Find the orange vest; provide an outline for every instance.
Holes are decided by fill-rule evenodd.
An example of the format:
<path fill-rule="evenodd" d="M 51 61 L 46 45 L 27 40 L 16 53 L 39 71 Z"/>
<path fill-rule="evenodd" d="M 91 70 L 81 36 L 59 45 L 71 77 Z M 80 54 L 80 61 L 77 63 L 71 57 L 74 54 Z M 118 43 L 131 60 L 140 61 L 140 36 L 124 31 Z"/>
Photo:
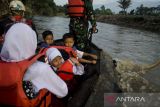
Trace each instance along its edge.
<path fill-rule="evenodd" d="M 23 89 L 22 82 L 24 74 L 29 66 L 34 63 L 37 59 L 44 55 L 44 52 L 42 52 L 29 59 L 23 61 L 17 62 L 9 62 L 1 61 L 0 59 L 0 68 L 1 66 L 0 73 L 0 106 L 10 106 L 27 107 L 33 107 L 37 106 L 42 107 L 47 106 L 51 104 L 51 94 L 46 90 L 45 89 L 41 90 L 40 91 L 37 97 L 33 99 L 29 100 L 25 94 Z"/>
<path fill-rule="evenodd" d="M 70 17 L 75 16 L 81 17 L 84 16 L 84 8 L 85 10 L 84 5 L 84 1 L 80 0 L 68 0 L 68 4 L 69 2 L 68 7 L 68 12 L 69 16 L 72 16 Z"/>
<path fill-rule="evenodd" d="M 73 67 L 72 63 L 68 60 L 67 61 L 66 60 L 58 70 L 57 73 L 60 78 L 65 81 L 67 81 L 72 80 L 74 76 L 73 71 Z"/>
<path fill-rule="evenodd" d="M 70 59 L 66 60 L 58 70 L 57 73 L 60 78 L 65 81 L 67 81 L 72 80 L 74 76 L 73 71 L 73 66 L 71 62 L 68 60 Z M 77 55 L 76 53 L 73 49 L 73 48 L 68 47 L 64 46 L 50 46 L 50 47 L 45 49 L 44 51 L 46 52 L 48 49 L 54 47 L 52 48 L 62 49 L 66 51 L 69 55 L 71 57 L 75 57 L 76 59 Z"/>

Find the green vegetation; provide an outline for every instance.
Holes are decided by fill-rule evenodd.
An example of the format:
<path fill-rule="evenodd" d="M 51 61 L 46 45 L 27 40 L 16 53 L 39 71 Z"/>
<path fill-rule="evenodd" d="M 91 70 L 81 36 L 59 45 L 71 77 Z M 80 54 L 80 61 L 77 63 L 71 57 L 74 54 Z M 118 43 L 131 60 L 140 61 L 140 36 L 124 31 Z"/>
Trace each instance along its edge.
<path fill-rule="evenodd" d="M 26 8 L 26 12 L 27 16 L 30 15 L 37 15 L 48 16 L 52 16 L 56 15 L 60 13 L 61 14 L 66 12 L 66 5 L 62 6 L 56 6 L 56 5 L 53 0 L 21 0 L 24 4 Z M 0 2 L 0 16 L 9 13 L 9 7 L 8 7 L 11 0 L 0 0 L 1 4 Z"/>
<path fill-rule="evenodd" d="M 146 16 L 144 15 L 153 16 L 160 16 L 160 5 L 159 5 L 156 7 L 144 7 L 142 3 L 139 8 L 138 6 L 136 9 L 131 10 L 129 14 L 132 15 L 139 15 Z"/>
<path fill-rule="evenodd" d="M 67 3 L 66 5 L 60 6 L 56 6 L 57 10 L 57 13 L 66 13 L 67 11 Z"/>
<path fill-rule="evenodd" d="M 126 10 L 131 4 L 131 0 L 118 0 L 120 1 L 116 1 L 120 4 L 118 6 L 123 10 L 118 13 L 125 14 L 127 13 Z"/>
<path fill-rule="evenodd" d="M 56 15 L 57 11 L 57 9 L 55 3 L 54 4 L 53 0 L 22 0 L 24 4 L 25 4 L 29 11 L 30 11 L 34 14 L 42 15 L 47 16 L 51 16 Z"/>
<path fill-rule="evenodd" d="M 103 5 L 99 8 L 95 9 L 95 14 L 98 15 L 112 15 L 114 13 L 110 10 L 112 9 L 105 9 L 105 6 Z"/>
<path fill-rule="evenodd" d="M 115 24 L 123 26 L 136 28 L 141 29 L 143 29 L 160 33 L 160 5 L 158 5 L 155 7 L 144 7 L 142 3 L 140 6 L 135 9 L 134 9 L 129 12 L 127 12 L 128 7 L 132 4 L 131 0 L 118 0 L 119 5 L 116 6 L 119 7 L 122 9 L 118 14 L 114 14 L 112 11 L 112 14 L 108 14 L 106 11 L 105 6 L 103 6 L 99 9 L 95 9 L 96 14 L 98 14 L 96 18 L 98 19 L 96 20 L 101 22 Z M 110 8 L 109 10 L 111 11 Z"/>

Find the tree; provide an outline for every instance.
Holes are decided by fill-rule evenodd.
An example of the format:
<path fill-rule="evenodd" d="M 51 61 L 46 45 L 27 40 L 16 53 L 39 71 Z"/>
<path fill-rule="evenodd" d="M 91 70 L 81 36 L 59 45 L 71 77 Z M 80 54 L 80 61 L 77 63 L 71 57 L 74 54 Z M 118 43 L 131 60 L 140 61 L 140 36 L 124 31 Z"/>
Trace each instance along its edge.
<path fill-rule="evenodd" d="M 44 0 L 46 1 L 42 0 L 33 0 L 32 9 L 34 10 L 35 14 L 43 15 L 47 16 L 56 15 L 57 11 L 56 5 L 55 4 L 53 0 Z"/>
<path fill-rule="evenodd" d="M 131 0 L 120 0 L 116 2 L 120 3 L 119 4 L 118 6 L 122 9 L 122 13 L 126 14 L 127 13 L 126 10 L 131 4 Z"/>
<path fill-rule="evenodd" d="M 134 15 L 135 10 L 133 9 L 132 9 L 129 14 L 132 15 Z"/>
<path fill-rule="evenodd" d="M 96 9 L 94 10 L 96 11 L 94 11 L 96 15 L 99 14 L 101 14 L 101 10 L 98 8 Z"/>
<path fill-rule="evenodd" d="M 144 14 L 143 10 L 144 12 L 144 7 L 142 3 L 139 8 L 138 6 L 137 8 L 136 11 L 137 9 L 136 14 L 139 15 L 143 15 Z"/>
<path fill-rule="evenodd" d="M 144 7 L 142 3 L 140 6 L 136 8 L 135 14 L 138 15 L 144 15 L 142 16 L 146 15 L 159 16 L 160 14 L 160 6 L 154 7 Z"/>
<path fill-rule="evenodd" d="M 100 14 L 105 14 L 105 6 L 103 5 L 99 8 L 101 8 L 101 12 L 103 13 Z"/>

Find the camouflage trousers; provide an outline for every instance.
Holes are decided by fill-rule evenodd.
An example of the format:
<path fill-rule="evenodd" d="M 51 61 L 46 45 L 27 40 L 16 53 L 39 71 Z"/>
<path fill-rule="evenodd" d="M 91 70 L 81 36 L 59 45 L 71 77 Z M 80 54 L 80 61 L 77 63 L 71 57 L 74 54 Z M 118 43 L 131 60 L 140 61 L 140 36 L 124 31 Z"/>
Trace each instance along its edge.
<path fill-rule="evenodd" d="M 82 51 L 85 51 L 88 47 L 89 46 L 88 39 L 88 21 L 83 18 L 77 17 L 76 18 L 72 18 L 71 17 L 69 26 L 70 30 L 70 33 L 73 33 L 75 37 L 75 44 L 77 48 L 78 49 Z"/>

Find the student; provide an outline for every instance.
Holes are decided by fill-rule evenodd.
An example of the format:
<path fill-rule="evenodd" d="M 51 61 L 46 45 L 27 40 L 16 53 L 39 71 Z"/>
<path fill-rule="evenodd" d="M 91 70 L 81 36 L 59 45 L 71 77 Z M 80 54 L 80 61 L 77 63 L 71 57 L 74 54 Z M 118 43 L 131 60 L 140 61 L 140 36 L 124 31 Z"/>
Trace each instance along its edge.
<path fill-rule="evenodd" d="M 1 55 L 1 59 L 7 63 L 8 63 L 8 65 L 13 63 L 16 62 L 22 61 L 26 59 L 28 59 L 35 55 L 35 51 L 37 47 L 37 42 L 36 33 L 27 25 L 22 23 L 19 23 L 12 25 L 10 29 L 8 31 L 5 36 L 5 40 L 2 48 Z M 36 94 L 42 89 L 46 89 L 50 91 L 53 94 L 59 97 L 64 97 L 67 95 L 68 91 L 67 85 L 66 84 L 62 79 L 57 76 L 55 72 L 51 69 L 49 65 L 42 62 L 37 61 L 30 66 L 29 66 L 25 74 L 24 75 L 23 81 L 28 81 L 32 83 L 33 85 L 33 90 L 35 90 L 35 94 Z M 26 95 L 30 98 L 31 96 Z M 25 91 L 27 91 L 26 89 Z"/>
<path fill-rule="evenodd" d="M 59 50 L 55 48 L 51 47 L 53 48 L 49 48 L 46 53 L 47 58 L 50 65 L 54 72 L 56 72 L 56 73 L 61 79 L 65 81 L 68 87 L 68 93 L 67 97 L 71 95 L 77 88 L 78 83 L 79 84 L 74 77 L 77 75 L 78 76 L 80 76 L 84 74 L 84 66 L 81 64 L 79 62 L 76 58 L 71 57 L 67 60 L 65 62 Z"/>
<path fill-rule="evenodd" d="M 63 35 L 63 37 L 64 45 L 68 47 L 74 48 L 77 54 L 78 60 L 79 62 L 84 63 L 96 64 L 96 62 L 97 56 L 93 54 L 83 52 L 76 49 L 76 47 L 74 47 L 74 41 L 75 43 L 74 36 L 74 35 L 70 33 L 67 33 Z M 92 60 L 88 60 L 81 58 L 84 56 L 88 56 L 92 58 L 94 59 Z"/>
<path fill-rule="evenodd" d="M 84 73 L 84 69 L 83 65 L 79 63 L 79 61 L 75 58 L 72 57 L 65 61 L 64 60 L 59 50 L 55 48 L 49 48 L 46 53 L 46 54 L 48 61 L 52 68 L 63 80 L 68 81 L 73 79 L 74 75 L 83 75 Z"/>
<path fill-rule="evenodd" d="M 47 30 L 43 32 L 42 35 L 44 41 L 40 43 L 39 44 L 40 47 L 42 48 L 42 47 L 46 48 L 50 46 L 54 45 L 54 37 L 52 31 Z"/>

